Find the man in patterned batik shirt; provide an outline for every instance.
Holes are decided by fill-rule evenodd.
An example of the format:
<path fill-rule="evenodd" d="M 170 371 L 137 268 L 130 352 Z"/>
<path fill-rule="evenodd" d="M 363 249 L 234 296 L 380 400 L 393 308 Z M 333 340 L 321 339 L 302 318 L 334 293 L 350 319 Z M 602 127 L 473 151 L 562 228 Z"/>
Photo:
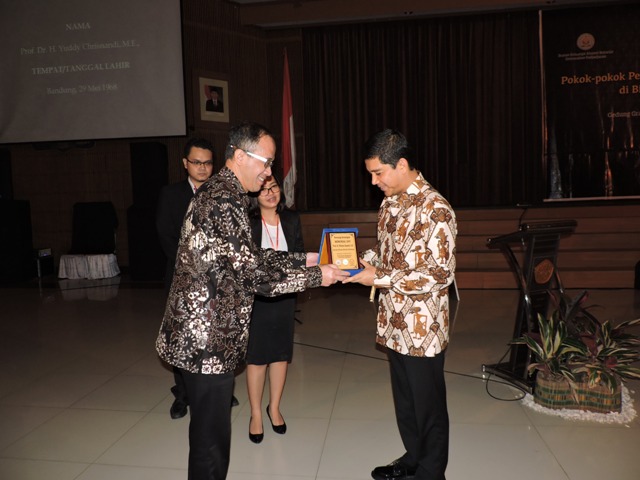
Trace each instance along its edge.
<path fill-rule="evenodd" d="M 444 375 L 444 354 L 449 338 L 449 287 L 454 280 L 455 262 L 455 242 L 457 231 L 455 215 L 449 203 L 429 184 L 415 167 L 412 150 L 402 133 L 392 130 L 385 130 L 371 137 L 365 145 L 365 164 L 374 185 L 380 187 L 385 196 L 378 213 L 377 245 L 360 255 L 363 271 L 343 282 L 355 282 L 374 287 L 379 291 L 376 342 L 387 349 L 397 424 L 406 453 L 390 464 L 374 468 L 371 476 L 377 480 L 403 479 L 444 480 L 448 458 L 449 426 Z"/>
<path fill-rule="evenodd" d="M 333 265 L 317 266 L 318 253 L 291 253 L 259 248 L 253 243 L 248 215 L 249 200 L 246 193 L 259 191 L 267 177 L 272 176 L 271 167 L 276 149 L 273 137 L 264 127 L 254 123 L 245 123 L 231 129 L 226 150 L 226 163 L 222 170 L 202 184 L 188 208 L 181 231 L 174 276 L 156 346 L 159 356 L 169 364 L 178 368 L 184 380 L 190 407 L 188 479 L 193 480 L 222 480 L 226 478 L 229 463 L 231 431 L 231 403 L 235 368 L 245 359 L 254 295 L 270 296 L 302 291 L 308 288 L 331 285 L 349 276 Z"/>

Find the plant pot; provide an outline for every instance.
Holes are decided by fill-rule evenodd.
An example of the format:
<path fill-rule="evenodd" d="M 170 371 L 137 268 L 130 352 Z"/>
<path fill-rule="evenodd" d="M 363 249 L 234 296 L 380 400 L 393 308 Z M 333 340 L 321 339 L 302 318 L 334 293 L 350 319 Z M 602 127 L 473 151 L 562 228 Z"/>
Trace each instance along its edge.
<path fill-rule="evenodd" d="M 535 384 L 534 393 L 534 402 L 547 408 L 556 409 L 571 409 L 582 410 L 600 413 L 620 412 L 622 407 L 622 397 L 620 383 L 612 393 L 607 387 L 599 385 L 591 388 L 587 382 L 579 382 L 574 390 L 565 379 L 551 377 L 538 373 Z"/>

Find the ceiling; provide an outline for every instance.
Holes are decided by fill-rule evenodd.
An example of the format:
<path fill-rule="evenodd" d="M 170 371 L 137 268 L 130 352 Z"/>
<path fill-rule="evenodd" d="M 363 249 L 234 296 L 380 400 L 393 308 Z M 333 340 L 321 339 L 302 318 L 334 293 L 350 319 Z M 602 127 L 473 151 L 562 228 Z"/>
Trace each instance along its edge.
<path fill-rule="evenodd" d="M 529 9 L 550 9 L 576 6 L 601 5 L 630 2 L 612 0 L 455 0 L 225 0 L 237 5 L 240 10 L 241 24 L 258 26 L 264 28 L 294 27 L 368 21 L 393 20 L 459 14 Z"/>

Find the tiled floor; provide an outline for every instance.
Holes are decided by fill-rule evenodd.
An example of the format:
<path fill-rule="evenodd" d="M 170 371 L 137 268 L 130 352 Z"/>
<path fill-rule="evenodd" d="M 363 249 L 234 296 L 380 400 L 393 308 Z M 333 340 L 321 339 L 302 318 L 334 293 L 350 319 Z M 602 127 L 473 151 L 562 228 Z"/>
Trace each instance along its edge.
<path fill-rule="evenodd" d="M 172 374 L 156 358 L 154 343 L 163 309 L 163 290 L 159 286 L 135 283 L 119 278 L 102 281 L 55 281 L 0 288 L 0 459 L 0 480 L 186 480 L 188 418 L 170 420 Z M 237 375 L 235 392 L 241 404 L 234 408 L 230 480 L 357 480 L 368 479 L 373 467 L 390 462 L 403 452 L 395 423 L 385 355 L 374 347 L 374 312 L 365 287 L 336 286 L 301 293 L 294 356 L 281 409 L 289 427 L 286 435 L 276 435 L 267 427 L 263 444 L 255 445 L 247 438 L 249 415 L 244 372 Z M 517 302 L 517 291 L 462 290 L 446 364 L 451 428 L 450 461 L 447 473 L 448 480 L 588 480 L 592 479 L 637 480 L 640 476 L 640 419 L 624 426 L 568 420 L 535 412 L 515 400 L 521 393 L 512 387 L 482 380 L 482 365 L 497 362 L 505 352 L 512 332 Z M 640 317 L 640 290 L 591 291 L 593 302 L 605 305 L 612 319 L 621 320 Z"/>

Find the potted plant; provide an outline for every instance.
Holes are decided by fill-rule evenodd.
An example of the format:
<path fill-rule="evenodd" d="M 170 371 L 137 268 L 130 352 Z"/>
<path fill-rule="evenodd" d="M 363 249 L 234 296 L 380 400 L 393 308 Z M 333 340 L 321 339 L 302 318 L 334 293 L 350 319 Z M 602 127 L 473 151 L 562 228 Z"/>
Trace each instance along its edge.
<path fill-rule="evenodd" d="M 529 375 L 535 374 L 534 402 L 550 408 L 573 408 L 600 412 L 621 411 L 621 383 L 628 379 L 640 379 L 640 369 L 632 365 L 640 360 L 640 338 L 627 332 L 629 328 L 640 324 L 640 318 L 614 325 L 609 321 L 601 321 L 590 312 L 596 306 L 585 306 L 587 295 L 585 291 L 573 299 L 564 294 L 552 295 L 554 307 L 547 316 L 538 315 L 538 332 L 530 332 L 516 339 L 512 343 L 526 345 L 534 357 L 528 368 Z"/>

